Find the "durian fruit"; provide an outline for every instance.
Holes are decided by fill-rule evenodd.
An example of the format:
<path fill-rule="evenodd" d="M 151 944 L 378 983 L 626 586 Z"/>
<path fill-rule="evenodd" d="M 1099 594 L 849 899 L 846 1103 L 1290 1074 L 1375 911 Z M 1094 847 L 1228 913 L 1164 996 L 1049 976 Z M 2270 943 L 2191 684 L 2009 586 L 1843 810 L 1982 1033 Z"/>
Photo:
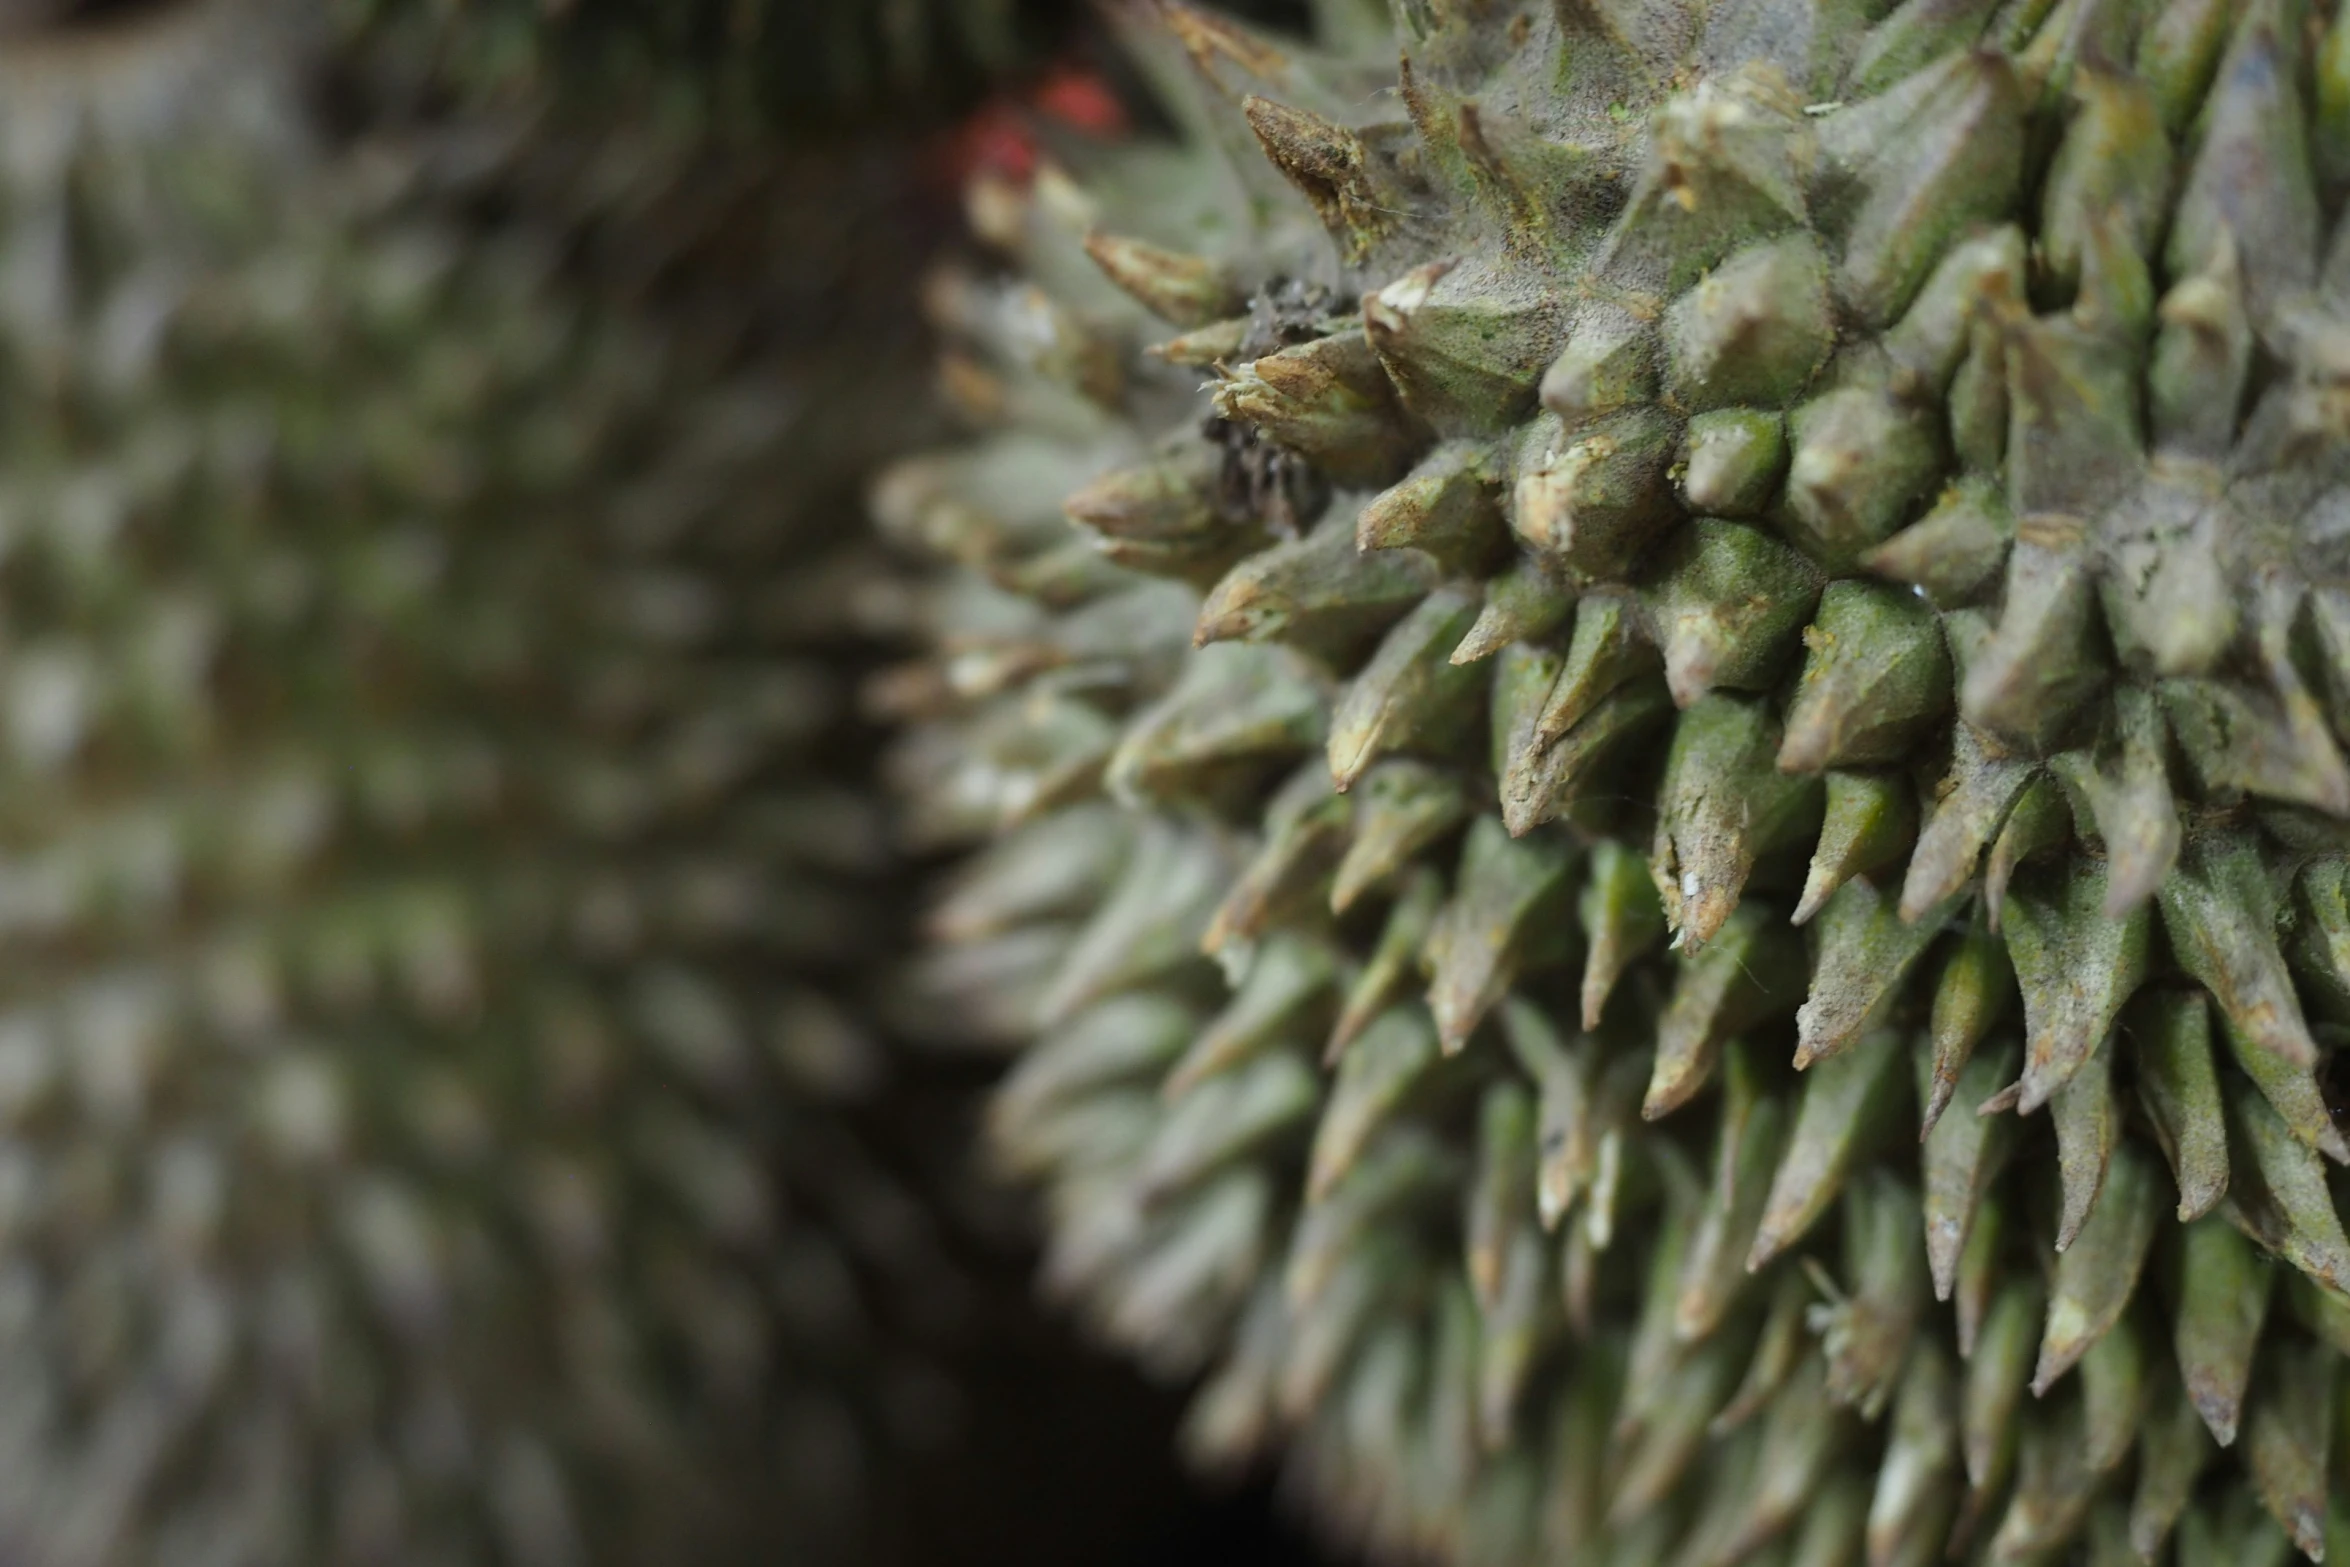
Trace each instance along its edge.
<path fill-rule="evenodd" d="M 1206 1374 L 1190 1435 L 1210 1462 L 1280 1451 L 1329 1519 L 1381 1550 L 1460 1563 L 2244 1562 L 2349 1553 L 2350 1344 L 2336 1056 L 2350 1012 L 2350 400 L 2350 10 L 2297 0 L 1325 0 L 1315 49 L 1247 31 L 1179 0 L 1133 0 L 1118 13 L 1185 138 L 1083 156 L 975 212 L 1019 274 L 943 280 L 930 305 L 957 337 L 945 380 L 985 434 L 895 471 L 875 492 L 884 528 L 949 563 L 907 607 L 928 651 L 875 692 L 910 723 L 894 771 L 917 836 L 982 844 L 936 906 L 922 981 L 947 1014 L 1019 1053 L 991 1113 L 995 1152 L 1045 1192 L 1049 1287 L 1154 1368 Z"/>
<path fill-rule="evenodd" d="M 869 800 L 825 770 L 842 709 L 825 630 L 840 620 L 804 497 L 835 468 L 788 438 L 806 410 L 841 394 L 791 361 L 716 382 L 657 315 L 622 312 L 567 272 L 561 235 L 487 217 L 397 144 L 318 117 L 307 10 L 262 0 L 189 0 L 67 16 L 0 35 L 0 1306 L 0 1558 L 34 1567 L 825 1561 L 847 1556 L 871 1456 L 941 1397 L 910 1333 L 952 1299 L 930 1222 L 866 1142 L 858 1109 L 885 1064 L 849 1004 L 871 915 L 860 892 L 882 845 Z"/>

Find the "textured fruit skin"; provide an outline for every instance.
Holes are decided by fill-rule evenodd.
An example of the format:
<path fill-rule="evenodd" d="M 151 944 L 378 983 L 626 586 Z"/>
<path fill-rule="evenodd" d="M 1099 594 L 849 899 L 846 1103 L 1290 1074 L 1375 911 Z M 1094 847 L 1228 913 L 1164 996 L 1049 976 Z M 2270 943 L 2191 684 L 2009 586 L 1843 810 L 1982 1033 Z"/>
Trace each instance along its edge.
<path fill-rule="evenodd" d="M 2350 24 L 2329 4 L 1597 0 L 1324 4 L 1315 53 L 1172 0 L 1117 11 L 1187 141 L 1081 156 L 1025 194 L 984 189 L 973 213 L 1024 276 L 942 283 L 931 304 L 957 342 L 945 377 L 987 434 L 897 471 L 875 494 L 884 529 L 947 561 L 917 619 L 934 650 L 880 693 L 911 720 L 896 776 L 918 835 L 984 845 L 940 901 L 926 979 L 959 1020 L 1020 1047 L 991 1128 L 1006 1166 L 1046 1191 L 1049 1283 L 1102 1332 L 1168 1372 L 1209 1371 L 1192 1432 L 1210 1462 L 1282 1451 L 1329 1519 L 1380 1549 L 1462 1562 L 2264 1561 L 2340 1548 L 2350 1245 L 2339 1219 L 2333 1052 L 2349 994 L 2350 606 L 2335 549 L 2350 470 L 2341 337 L 2350 319 Z"/>
<path fill-rule="evenodd" d="M 727 377 L 702 322 L 626 305 L 615 274 L 566 262 L 582 248 L 542 222 L 478 217 L 491 172 L 458 189 L 430 146 L 322 136 L 306 108 L 318 40 L 285 7 L 199 0 L 112 27 L 0 45 L 7 299 L 0 323 L 1 487 L 12 545 L 0 570 L 0 927 L 1 1386 L 7 1388 L 0 1556 L 31 1564 L 593 1563 L 845 1559 L 876 1446 L 937 1396 L 899 1328 L 947 1303 L 929 1222 L 862 1142 L 855 1117 L 882 1064 L 851 1008 L 881 838 L 869 804 L 818 764 L 839 742 L 837 508 L 818 506 L 852 451 L 807 416 L 865 368 L 787 355 Z"/>

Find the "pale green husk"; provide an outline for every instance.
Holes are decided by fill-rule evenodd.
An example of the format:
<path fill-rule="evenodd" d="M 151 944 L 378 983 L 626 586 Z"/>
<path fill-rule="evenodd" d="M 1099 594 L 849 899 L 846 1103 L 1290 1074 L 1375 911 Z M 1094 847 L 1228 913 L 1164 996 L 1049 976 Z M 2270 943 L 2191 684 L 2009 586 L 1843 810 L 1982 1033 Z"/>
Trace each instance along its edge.
<path fill-rule="evenodd" d="M 1153 1365 L 1210 1371 L 1192 1433 L 1211 1460 L 1282 1451 L 1329 1517 L 1379 1547 L 1466 1562 L 2261 1561 L 2340 1548 L 2350 1273 L 2330 1085 L 2350 984 L 2350 588 L 2338 542 L 2350 502 L 2350 20 L 2302 0 L 1421 0 L 1324 6 L 1319 50 L 1258 37 L 1171 0 L 1119 9 L 1186 133 L 976 204 L 1026 276 L 935 291 L 958 348 L 949 381 L 994 430 L 897 473 L 877 494 L 884 526 L 949 560 L 918 617 L 938 656 L 887 690 L 914 718 L 898 778 L 921 833 L 988 842 L 938 908 L 929 982 L 1023 1054 L 995 1104 L 998 1150 L 1048 1195 L 1051 1285 Z"/>

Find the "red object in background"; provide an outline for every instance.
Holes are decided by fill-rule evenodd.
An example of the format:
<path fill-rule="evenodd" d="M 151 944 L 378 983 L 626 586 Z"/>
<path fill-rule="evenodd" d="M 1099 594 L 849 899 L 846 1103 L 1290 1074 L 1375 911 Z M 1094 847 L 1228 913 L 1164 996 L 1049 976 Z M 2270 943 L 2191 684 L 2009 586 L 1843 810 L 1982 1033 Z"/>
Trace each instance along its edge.
<path fill-rule="evenodd" d="M 1023 182 L 1033 177 L 1040 157 L 1034 127 L 1042 120 L 1099 140 L 1123 135 L 1131 123 L 1125 109 L 1105 79 L 1089 67 L 1066 65 L 1054 68 L 1020 88 L 994 96 L 943 138 L 936 163 L 941 177 L 956 188 L 983 174 Z"/>

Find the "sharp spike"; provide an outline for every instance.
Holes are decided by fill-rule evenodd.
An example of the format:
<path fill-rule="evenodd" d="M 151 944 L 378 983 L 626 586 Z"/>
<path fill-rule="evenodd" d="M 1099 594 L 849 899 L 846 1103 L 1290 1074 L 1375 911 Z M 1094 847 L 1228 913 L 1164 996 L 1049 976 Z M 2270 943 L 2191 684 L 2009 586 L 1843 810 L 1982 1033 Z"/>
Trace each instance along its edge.
<path fill-rule="evenodd" d="M 2003 944 L 1978 918 L 1951 949 L 1938 978 L 1931 1008 L 1929 1032 L 1932 1048 L 1930 1084 L 1920 1096 L 1923 1106 L 1921 1142 L 1929 1138 L 1952 1098 L 1962 1073 L 1979 1044 L 2006 1014 L 2016 995 L 2014 975 Z M 1999 1078 L 1998 1082 L 2014 1081 L 2012 1072 Z M 1986 1096 L 1999 1085 L 1995 1083 L 1985 1090 Z"/>
<path fill-rule="evenodd" d="M 1961 1421 L 1964 1467 L 1974 1496 L 1985 1503 L 2002 1489 L 2013 1471 L 2023 1403 L 2027 1388 L 2043 1293 L 2036 1281 L 2026 1275 L 2008 1278 L 1985 1314 L 1968 1362 L 1963 1393 Z"/>
<path fill-rule="evenodd" d="M 1620 578 L 1649 542 L 1674 520 L 1677 513 L 1668 472 L 1679 439 L 1673 422 L 1655 409 L 1636 408 L 1568 433 L 1553 417 L 1536 420 L 1521 439 L 1512 494 L 1512 528 L 1527 545 L 1553 558 L 1570 573 L 1594 579 Z"/>
<path fill-rule="evenodd" d="M 2265 1370 L 2246 1425 L 2245 1461 L 2263 1504 L 2304 1556 L 2321 1563 L 2325 1558 L 2327 1510 L 2332 1492 L 2332 1439 L 2337 1421 L 2336 1393 L 2340 1357 L 2329 1345 L 2280 1345 Z"/>
<path fill-rule="evenodd" d="M 1475 620 L 1476 602 L 1467 591 L 1450 587 L 1431 594 L 1390 631 L 1374 655 L 1341 696 L 1330 719 L 1327 753 L 1333 782 L 1345 792 L 1383 755 L 1399 753 L 1446 755 L 1473 736 L 1483 711 L 1476 697 L 1483 672 L 1449 663 L 1449 654 Z"/>
<path fill-rule="evenodd" d="M 1773 685 L 1794 652 L 1801 629 L 1820 600 L 1820 576 L 1804 557 L 1758 528 L 1699 518 L 1677 532 L 1665 548 L 1654 579 L 1643 592 L 1643 604 L 1664 655 L 1667 678 L 1677 704 L 1686 708 L 1712 689 L 1763 690 Z"/>
<path fill-rule="evenodd" d="M 1334 913 L 1346 913 L 1367 891 L 1383 885 L 1468 816 L 1471 806 L 1467 787 L 1455 772 L 1399 758 L 1378 765 L 1355 793 L 1355 813 L 1351 837 L 1332 881 L 1329 904 Z"/>
<path fill-rule="evenodd" d="M 1784 771 L 1799 772 L 1896 762 L 1910 755 L 1918 738 L 1950 712 L 1953 666 L 1935 615 L 1914 594 L 1849 580 L 1832 583 L 1820 596 L 1818 613 L 1803 637 L 1808 653 L 1788 716 L 1777 765 Z"/>
<path fill-rule="evenodd" d="M 1579 913 L 1586 940 L 1586 961 L 1581 988 L 1581 1022 L 1585 1030 L 1596 1029 L 1618 980 L 1633 964 L 1663 940 L 1668 927 L 1645 863 L 1632 850 L 1612 839 L 1604 837 L 1593 846 L 1589 860 L 1589 876 L 1579 901 Z"/>
<path fill-rule="evenodd" d="M 1632 602 L 1612 594 L 1593 594 L 1580 600 L 1564 666 L 1536 725 L 1536 744 L 1548 746 L 1582 723 L 1606 697 L 1631 680 L 1657 669 L 1656 651 L 1641 633 Z"/>
<path fill-rule="evenodd" d="M 1924 1182 L 1924 1234 L 1929 1270 L 1936 1300 L 1949 1300 L 1957 1284 L 1960 1262 L 1993 1182 L 2000 1173 L 2013 1144 L 2013 1118 L 1963 1115 L 1940 1118 L 1925 1135 L 1921 1157 Z M 1969 1102 L 1980 1102 L 2014 1079 L 2021 1052 L 2009 1041 L 1996 1050 L 1967 1061 L 1954 1083 Z M 1921 1096 L 1932 1090 L 1936 1064 L 1921 1054 Z"/>
<path fill-rule="evenodd" d="M 2329 1190 L 2326 1166 L 2292 1131 L 2263 1096 L 2240 1087 L 2231 1078 L 2222 1085 L 2228 1105 L 2229 1140 L 2235 1156 L 2229 1193 L 2218 1211 L 2268 1251 L 2285 1260 L 2337 1299 L 2350 1299 L 2350 1247 Z"/>
<path fill-rule="evenodd" d="M 1910 971 L 1942 929 L 1943 917 L 1907 922 L 1898 919 L 1889 896 L 1880 895 L 1866 880 L 1848 883 L 1829 902 L 1816 927 L 1817 952 L 1808 996 L 1797 1014 L 1798 1044 L 1793 1063 L 1800 1072 L 1850 1047 L 1886 1010 L 1905 985 Z"/>
<path fill-rule="evenodd" d="M 2069 1249 L 2093 1214 L 2102 1193 L 2120 1130 L 2120 1109 L 2113 1083 L 2113 1066 L 2118 1047 L 2109 1039 L 2054 1093 L 2049 1102 L 2057 1140 L 2061 1202 L 2055 1246 L 2060 1254 Z"/>
<path fill-rule="evenodd" d="M 2009 760 L 1994 751 L 1970 724 L 1954 725 L 1951 769 L 1939 789 L 1910 861 L 1899 907 L 1902 918 L 1915 920 L 1963 887 L 1974 876 L 1981 855 L 2036 771 L 2029 763 Z"/>
<path fill-rule="evenodd" d="M 2158 1179 L 2133 1144 L 2124 1142 L 2114 1150 L 2103 1195 L 2072 1244 L 2058 1259 L 2031 1389 L 2040 1398 L 2117 1322 L 2135 1291 L 2160 1214 Z"/>
<path fill-rule="evenodd" d="M 1795 1130 L 1774 1181 L 1764 1218 L 1748 1260 L 1749 1271 L 1758 1269 L 1799 1241 L 1836 1198 L 1873 1129 L 1883 1126 L 1891 1097 L 1899 1092 L 1903 1052 L 1897 1036 L 1886 1030 L 1821 1063 L 1807 1074 Z"/>
<path fill-rule="evenodd" d="M 1353 803 L 1332 793 L 1325 770 L 1309 763 L 1284 786 L 1267 808 L 1264 842 L 1218 909 L 1202 939 L 1202 950 L 1212 957 L 1234 944 L 1253 941 L 1284 917 L 1317 899 L 1346 843 L 1354 813 Z"/>
<path fill-rule="evenodd" d="M 1565 842 L 1545 834 L 1514 840 L 1495 817 L 1481 816 L 1471 823 L 1452 897 L 1431 931 L 1425 951 L 1431 979 L 1427 998 L 1445 1054 L 1458 1053 L 1487 1012 L 1503 998 L 1521 974 L 1558 960 L 1572 931 L 1564 917 L 1574 859 Z"/>
<path fill-rule="evenodd" d="M 1418 268 L 1362 299 L 1365 333 L 1407 408 L 1429 426 L 1447 434 L 1492 435 L 1506 429 L 1533 406 L 1538 383 L 1561 337 L 1557 303 L 1547 292 L 1531 295 L 1497 286 L 1500 281 L 1481 268 L 1436 262 Z"/>
<path fill-rule="evenodd" d="M 1400 203 L 1387 188 L 1370 149 L 1352 130 L 1311 112 L 1253 94 L 1242 100 L 1241 110 L 1264 155 L 1313 208 L 1349 266 L 1364 265 L 1376 245 L 1394 229 Z"/>
<path fill-rule="evenodd" d="M 1795 409 L 1788 424 L 1793 455 L 1787 479 L 1785 528 L 1797 544 L 1830 570 L 1842 570 L 1896 533 L 1946 468 L 1941 433 L 1926 411 L 1898 402 L 1881 390 L 1855 386 L 1833 389 Z"/>
<path fill-rule="evenodd" d="M 1971 476 L 1946 489 L 1926 516 L 1862 556 L 1861 565 L 1874 573 L 1924 589 L 1937 605 L 1948 608 L 1975 600 L 1993 583 L 2015 535 L 2015 522 L 1998 487 L 1986 479 Z"/>
<path fill-rule="evenodd" d="M 1972 724 L 2034 751 L 2045 752 L 2106 679 L 2107 661 L 2099 630 L 2094 583 L 2086 553 L 2068 541 L 2053 548 L 2040 542 L 2027 523 L 2009 558 L 2007 595 L 1996 630 L 1971 657 L 1960 690 L 1960 710 Z"/>
<path fill-rule="evenodd" d="M 2302 30 L 2296 19 L 2300 10 L 2275 0 L 2255 0 L 2243 6 L 2228 51 L 2201 111 L 2201 137 L 2173 209 L 2166 258 L 2170 277 L 2187 278 L 2208 270 L 2219 234 L 2231 236 L 2242 265 L 2246 299 L 2255 320 L 2267 320 L 2282 302 L 2315 282 L 2321 228 L 2319 201 L 2309 160 L 2308 118 L 2300 102 Z"/>
<path fill-rule="evenodd" d="M 1500 1296 L 1506 1256 L 1521 1229 L 1531 1227 L 1537 1158 L 1535 1102 L 1514 1080 L 1490 1084 L 1480 1104 L 1475 1158 L 1467 1189 L 1466 1254 L 1467 1274 L 1481 1310 L 1491 1315 Z"/>
<path fill-rule="evenodd" d="M 1834 770 L 1825 775 L 1825 805 L 1821 831 L 1809 866 L 1804 889 L 1791 921 L 1798 926 L 1808 923 L 1848 879 L 1865 876 L 1873 879 L 1905 861 L 1916 839 L 1919 816 L 1915 788 L 1899 773 Z"/>
<path fill-rule="evenodd" d="M 2198 1414 L 2177 1383 L 2167 1381 L 2153 1402 L 2154 1410 L 2141 1433 L 2139 1473 L 2129 1514 L 2128 1533 L 2132 1545 L 2143 1560 L 2156 1560 L 2193 1495 L 2197 1479 L 2216 1449 Z"/>
<path fill-rule="evenodd" d="M 2188 1225 L 2181 1232 L 2174 1344 L 2178 1367 L 2192 1402 L 2214 1439 L 2223 1448 L 2234 1444 L 2268 1307 L 2273 1273 L 2251 1244 L 2233 1227 L 2214 1216 Z"/>
<path fill-rule="evenodd" d="M 1673 996 L 1657 1026 L 1655 1063 L 1642 1106 L 1643 1118 L 1655 1120 L 1685 1104 L 1711 1077 L 1722 1046 L 1733 1035 L 1793 1007 L 1800 998 L 1802 968 L 1799 943 L 1787 926 L 1751 908 L 1734 915 L 1704 952 L 1682 959 Z"/>
<path fill-rule="evenodd" d="M 1710 1337 L 1722 1324 L 1747 1284 L 1746 1261 L 1782 1148 L 1789 1118 L 1783 1105 L 1765 1093 L 1744 1047 L 1734 1042 L 1724 1050 L 1723 1089 L 1712 1176 L 1676 1286 L 1674 1332 L 1682 1342 L 1694 1342 Z"/>
<path fill-rule="evenodd" d="M 1350 987 L 1324 1052 L 1325 1065 L 1337 1063 L 1394 1001 L 1415 969 L 1444 898 L 1442 879 L 1432 868 L 1421 866 L 1408 873 L 1370 957 Z"/>
<path fill-rule="evenodd" d="M 1770 409 L 1785 406 L 1803 390 L 1836 343 L 1827 283 L 1828 261 L 1809 235 L 1793 234 L 1747 247 L 1736 253 L 1668 307 L 1663 323 L 1668 393 L 1688 411 L 1702 412 L 1746 403 Z"/>
<path fill-rule="evenodd" d="M 1810 1312 L 1812 1326 L 1820 1333 L 1829 1398 L 1874 1423 L 1893 1393 L 1927 1298 L 1927 1272 L 1921 1244 L 1922 1217 L 1918 1194 L 1889 1172 L 1878 1168 L 1863 1175 L 1843 1196 L 1843 1267 L 1850 1279 L 1849 1291 Z"/>
<path fill-rule="evenodd" d="M 1284 933 L 1257 945 L 1246 976 L 1222 1012 L 1205 1027 L 1162 1084 L 1163 1096 L 1177 1101 L 1199 1084 L 1302 1033 L 1318 1034 L 1326 1026 L 1335 1002 L 1339 971 L 1337 957 L 1327 945 Z"/>
<path fill-rule="evenodd" d="M 1690 511 L 1706 516 L 1747 519 L 1760 518 L 1776 495 L 1790 460 L 1784 419 L 1779 413 L 1746 408 L 1727 408 L 1697 415 L 1689 421 L 1676 467 L 1683 501 Z"/>
<path fill-rule="evenodd" d="M 1168 324 L 1187 330 L 1202 328 L 1240 313 L 1247 304 L 1243 293 L 1222 266 L 1208 259 L 1159 247 L 1143 241 L 1095 231 L 1084 239 L 1085 251 L 1118 287 Z"/>
<path fill-rule="evenodd" d="M 1500 512 L 1496 453 L 1490 445 L 1457 440 L 1439 445 L 1405 478 L 1364 505 L 1356 520 L 1356 546 L 1363 551 L 1419 550 L 1449 570 L 1479 575 L 1506 547 L 1508 534 Z"/>
<path fill-rule="evenodd" d="M 2073 863 L 2028 887 L 2019 884 L 2007 903 L 2006 945 L 2018 979 L 2026 1022 L 2027 1054 L 2019 1108 L 2027 1115 L 2037 1110 L 2086 1063 L 2110 1031 L 2122 1007 L 2146 976 L 2152 932 L 2151 912 L 2144 907 L 2119 920 L 2106 915 L 2105 869 L 2092 863 Z"/>
<path fill-rule="evenodd" d="M 1325 730 L 1327 702 L 1315 674 L 1293 655 L 1276 648 L 1228 643 L 1203 650 L 1187 663 L 1183 676 L 1167 696 L 1133 720 L 1104 772 L 1113 795 L 1125 799 L 1214 797 L 1217 783 L 1237 769 L 1251 774 L 1320 744 Z"/>
<path fill-rule="evenodd" d="M 2133 1001 L 2127 1030 L 2134 1041 L 2139 1097 L 2158 1144 L 2172 1167 L 2179 1192 L 2178 1220 L 2188 1224 L 2214 1209 L 2228 1189 L 2229 1165 L 2224 1110 L 2211 1048 L 2209 1010 L 2201 991 L 2149 990 Z"/>
<path fill-rule="evenodd" d="M 1213 391 L 1214 408 L 1221 416 L 1252 427 L 1274 443 L 1306 458 L 1334 483 L 1349 488 L 1385 487 L 1403 477 L 1426 443 L 1395 399 L 1393 388 L 1371 348 L 1358 330 L 1339 333 L 1277 350 L 1231 369 Z"/>
<path fill-rule="evenodd" d="M 2158 449 L 2212 461 L 2223 460 L 2236 439 L 2254 348 L 2254 333 L 2244 300 L 2242 279 L 2233 236 L 2224 229 L 2212 243 L 2203 269 L 2180 280 L 2159 302 L 2159 324 L 2147 377 L 2152 432 Z"/>
<path fill-rule="evenodd" d="M 1388 1123 L 1422 1087 L 1441 1060 L 1436 1033 L 1425 1012 L 1413 1005 L 1387 1009 L 1345 1050 L 1316 1130 L 1308 1170 L 1307 1197 L 1309 1203 L 1322 1201 L 1361 1159 L 1375 1132 Z"/>
<path fill-rule="evenodd" d="M 1281 642 L 1342 666 L 1359 658 L 1363 649 L 1437 586 L 1438 568 L 1432 559 L 1413 550 L 1358 551 L 1352 530 L 1333 519 L 1305 537 L 1277 545 L 1240 561 L 1207 595 L 1194 629 L 1195 647 L 1222 641 Z"/>
<path fill-rule="evenodd" d="M 1772 765 L 1781 738 L 1768 705 L 1720 696 L 1703 697 L 1681 716 L 1666 762 L 1651 872 L 1681 948 L 1694 951 L 1708 941 L 1735 909 L 1758 859 L 1816 835 L 1824 791 L 1816 780 L 1787 777 Z"/>
<path fill-rule="evenodd" d="M 1575 595 L 1535 559 L 1522 559 L 1514 568 L 1485 582 L 1485 602 L 1474 625 L 1450 657 L 1454 664 L 1469 664 L 1482 660 L 1510 643 L 1542 639 L 1560 627 L 1574 611 Z"/>
<path fill-rule="evenodd" d="M 1901 314 L 1958 234 L 2007 217 L 2021 189 L 2025 157 L 2024 128 L 2029 118 L 2023 85 L 2009 61 L 1996 53 L 1959 50 L 1944 55 L 1854 110 L 1837 114 L 1823 130 L 1823 148 L 1856 187 L 1845 221 L 1838 291 L 1864 323 L 1881 328 Z"/>
<path fill-rule="evenodd" d="M 2319 1056 L 2275 935 L 2275 916 L 2282 898 L 2250 837 L 2238 833 L 2196 843 L 2162 889 L 2161 902 L 2173 957 L 2217 1001 L 2235 1058 L 2299 1138 L 2339 1162 L 2350 1163 L 2350 1146 L 2336 1127 L 2311 1074 Z"/>

